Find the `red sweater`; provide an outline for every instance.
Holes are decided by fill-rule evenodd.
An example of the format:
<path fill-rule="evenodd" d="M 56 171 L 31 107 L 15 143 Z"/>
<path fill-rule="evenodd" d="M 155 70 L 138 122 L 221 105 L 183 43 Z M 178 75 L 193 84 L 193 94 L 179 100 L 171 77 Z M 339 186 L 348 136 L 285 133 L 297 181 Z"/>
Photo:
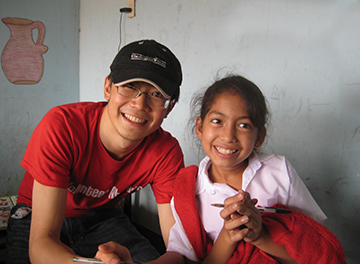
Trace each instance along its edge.
<path fill-rule="evenodd" d="M 346 263 L 345 257 L 342 246 L 335 235 L 326 227 L 315 221 L 309 217 L 295 210 L 289 214 L 262 213 L 263 226 L 267 229 L 274 242 L 285 247 L 290 256 L 299 263 Z M 174 188 L 174 196 L 175 208 L 181 220 L 182 224 L 199 261 L 204 260 L 212 248 L 212 242 L 207 236 L 203 226 L 196 206 L 195 195 L 195 186 L 198 166 L 191 166 L 181 170 L 176 178 Z M 256 264 L 279 263 L 265 253 L 253 245 L 242 240 L 238 244 L 236 249 L 228 263 L 240 264 L 251 263 Z M 289 209 L 285 205 L 277 204 L 276 206 Z"/>

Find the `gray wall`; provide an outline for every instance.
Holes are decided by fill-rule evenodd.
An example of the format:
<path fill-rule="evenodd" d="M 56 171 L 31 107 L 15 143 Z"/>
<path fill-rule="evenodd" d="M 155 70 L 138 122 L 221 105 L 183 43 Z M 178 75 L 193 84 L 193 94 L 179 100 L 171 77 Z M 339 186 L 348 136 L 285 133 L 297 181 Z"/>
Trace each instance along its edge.
<path fill-rule="evenodd" d="M 123 18 L 121 25 L 122 44 L 142 38 L 154 38 L 171 48 L 182 62 L 184 77 L 179 103 L 164 123 L 164 127 L 179 139 L 185 155 L 186 165 L 197 164 L 202 155 L 192 148 L 192 140 L 185 131 L 189 113 L 189 102 L 194 92 L 211 83 L 218 69 L 225 68 L 222 72 L 230 71 L 242 74 L 254 81 L 262 89 L 268 100 L 272 111 L 272 124 L 264 151 L 287 155 L 316 200 L 329 218 L 325 223 L 339 238 L 345 250 L 349 263 L 358 263 L 360 259 L 360 249 L 357 240 L 360 235 L 360 182 L 360 112 L 360 1 L 341 0 L 230 0 L 214 1 L 136 0 L 135 18 Z M 111 1 L 81 0 L 80 17 L 80 100 L 103 100 L 103 81 L 119 45 L 119 8 L 126 6 L 126 1 Z M 146 211 L 156 212 L 156 207 L 150 189 L 144 189 L 134 203 L 140 208 L 135 213 L 138 220 L 146 224 L 148 216 L 144 217 Z"/>
<path fill-rule="evenodd" d="M 79 1 L 69 0 L 58 1 L 54 0 L 29 1 L 23 0 L 0 0 L 0 19 L 7 17 L 25 18 L 34 21 L 39 21 L 44 24 L 46 31 L 43 45 L 48 46 L 48 51 L 42 55 L 44 60 L 44 72 L 39 83 L 28 85 L 11 83 L 6 77 L 2 68 L 0 72 L 0 196 L 16 194 L 25 171 L 19 166 L 29 140 L 34 129 L 41 119 L 50 108 L 56 105 L 78 101 L 79 95 Z M 0 20 L 0 48 L 1 54 L 11 36 L 9 28 Z M 33 38 L 37 39 L 38 31 L 33 29 Z"/>

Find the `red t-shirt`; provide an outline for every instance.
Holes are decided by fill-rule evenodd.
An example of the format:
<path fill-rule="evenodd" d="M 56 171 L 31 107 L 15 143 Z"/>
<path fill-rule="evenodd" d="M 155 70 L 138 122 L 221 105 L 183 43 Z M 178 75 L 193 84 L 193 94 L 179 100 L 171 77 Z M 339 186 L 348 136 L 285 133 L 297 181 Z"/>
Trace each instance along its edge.
<path fill-rule="evenodd" d="M 145 138 L 137 148 L 122 161 L 115 160 L 108 154 L 99 137 L 99 129 L 100 119 L 106 102 L 95 103 L 83 102 L 54 107 L 44 117 L 34 131 L 27 148 L 21 164 L 26 171 L 18 192 L 18 203 L 24 203 L 32 207 L 32 188 L 34 179 L 43 185 L 68 189 L 67 202 L 65 217 L 70 217 L 88 213 L 91 209 L 101 206 L 112 207 L 119 203 L 120 199 L 130 193 L 140 190 L 150 183 L 157 203 L 169 203 L 172 196 L 173 182 L 178 171 L 184 167 L 183 155 L 178 141 L 167 132 L 160 128 Z"/>

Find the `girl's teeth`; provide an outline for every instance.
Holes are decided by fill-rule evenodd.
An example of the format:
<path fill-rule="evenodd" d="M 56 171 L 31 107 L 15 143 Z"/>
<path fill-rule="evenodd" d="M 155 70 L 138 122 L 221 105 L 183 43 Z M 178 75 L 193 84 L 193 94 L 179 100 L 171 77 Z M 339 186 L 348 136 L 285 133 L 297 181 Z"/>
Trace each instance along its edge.
<path fill-rule="evenodd" d="M 144 123 L 147 121 L 143 119 L 142 119 L 126 114 L 123 115 L 129 120 L 135 123 Z"/>
<path fill-rule="evenodd" d="M 232 153 L 236 152 L 236 150 L 224 149 L 225 148 L 215 147 L 219 153 L 220 152 L 222 154 L 234 154 Z"/>

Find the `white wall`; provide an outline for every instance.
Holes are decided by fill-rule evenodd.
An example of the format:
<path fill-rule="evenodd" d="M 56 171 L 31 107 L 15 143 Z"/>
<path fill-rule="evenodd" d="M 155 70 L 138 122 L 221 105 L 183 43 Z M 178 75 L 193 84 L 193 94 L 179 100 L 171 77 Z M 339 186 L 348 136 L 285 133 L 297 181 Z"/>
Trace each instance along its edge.
<path fill-rule="evenodd" d="M 186 165 L 197 164 L 200 158 L 191 147 L 192 142 L 185 132 L 189 111 L 189 101 L 196 90 L 211 83 L 218 70 L 224 68 L 223 73 L 228 71 L 242 74 L 258 84 L 266 96 L 272 111 L 272 123 L 265 151 L 281 154 L 288 157 L 329 219 L 325 223 L 339 238 L 346 252 L 348 263 L 354 263 L 360 259 L 359 247 L 355 241 L 360 235 L 360 183 L 360 113 L 360 1 L 312 0 L 254 0 L 190 1 L 137 0 L 135 18 L 123 17 L 121 26 L 122 44 L 144 38 L 155 39 L 169 47 L 182 62 L 184 77 L 180 101 L 162 127 L 177 137 L 184 151 Z M 80 0 L 80 99 L 94 101 L 103 100 L 103 82 L 119 44 L 119 34 L 120 8 L 126 6 L 126 1 Z M 140 195 L 141 217 L 146 210 L 157 212 L 151 193 L 148 189 Z"/>

